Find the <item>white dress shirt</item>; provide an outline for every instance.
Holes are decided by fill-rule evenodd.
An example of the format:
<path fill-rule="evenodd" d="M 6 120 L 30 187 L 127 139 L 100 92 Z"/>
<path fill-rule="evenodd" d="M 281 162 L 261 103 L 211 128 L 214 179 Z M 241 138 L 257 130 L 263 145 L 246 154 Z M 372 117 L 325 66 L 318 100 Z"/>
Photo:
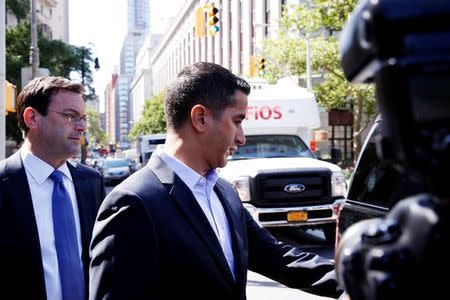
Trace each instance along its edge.
<path fill-rule="evenodd" d="M 28 151 L 23 146 L 20 153 L 26 173 L 31 195 L 39 238 L 45 282 L 47 299 L 56 300 L 62 300 L 62 292 L 58 267 L 57 253 L 56 252 L 52 213 L 52 195 L 54 182 L 49 177 L 54 170 L 54 168 Z M 57 169 L 64 174 L 63 179 L 64 186 L 68 192 L 71 199 L 73 209 L 78 241 L 78 245 L 81 263 L 81 254 L 82 248 L 81 244 L 80 223 L 78 208 L 74 186 L 70 172 L 66 164 L 64 164 Z"/>
<path fill-rule="evenodd" d="M 174 157 L 162 151 L 157 150 L 154 154 L 159 155 L 164 162 L 173 170 L 188 187 L 192 192 L 197 201 L 210 224 L 220 244 L 227 261 L 232 274 L 235 275 L 234 256 L 232 250 L 232 242 L 228 220 L 223 207 L 217 195 L 213 189 L 218 177 L 217 171 L 213 170 L 209 171 L 205 178 Z"/>

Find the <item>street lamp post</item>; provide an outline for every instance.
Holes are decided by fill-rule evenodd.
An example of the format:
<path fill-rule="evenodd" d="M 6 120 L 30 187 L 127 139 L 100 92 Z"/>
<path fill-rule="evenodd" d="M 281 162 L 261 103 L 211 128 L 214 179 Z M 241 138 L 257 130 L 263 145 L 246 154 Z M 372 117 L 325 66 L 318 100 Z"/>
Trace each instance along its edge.
<path fill-rule="evenodd" d="M 29 62 L 31 66 L 31 68 L 32 74 L 31 79 L 35 78 L 37 75 L 37 71 L 39 67 L 39 54 L 38 41 L 37 30 L 36 9 L 36 0 L 31 0 L 31 40 L 30 53 Z"/>

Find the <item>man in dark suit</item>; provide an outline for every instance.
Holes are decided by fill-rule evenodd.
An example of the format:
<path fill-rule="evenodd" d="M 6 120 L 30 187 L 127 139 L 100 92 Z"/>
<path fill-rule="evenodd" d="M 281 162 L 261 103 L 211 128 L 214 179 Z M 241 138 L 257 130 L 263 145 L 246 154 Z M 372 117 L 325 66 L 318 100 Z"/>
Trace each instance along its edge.
<path fill-rule="evenodd" d="M 255 222 L 243 206 L 235 189 L 226 181 L 219 179 L 215 169 L 226 165 L 227 159 L 245 140 L 241 124 L 245 117 L 250 87 L 247 82 L 219 65 L 202 62 L 184 68 L 170 87 L 165 98 L 165 110 L 167 121 L 167 137 L 163 150 L 158 150 L 152 155 L 148 164 L 118 186 L 109 194 L 100 208 L 95 225 L 91 245 L 90 290 L 91 299 L 172 299 L 181 295 L 185 299 L 245 299 L 247 271 L 252 270 L 292 287 L 323 295 L 337 296 L 333 262 L 318 256 L 279 242 Z"/>
<path fill-rule="evenodd" d="M 67 160 L 80 152 L 80 139 L 87 126 L 82 85 L 60 77 L 42 77 L 30 81 L 23 89 L 18 97 L 17 114 L 19 125 L 24 133 L 25 141 L 19 150 L 10 157 L 0 162 L 0 278 L 0 295 L 7 295 L 15 299 L 87 299 L 89 256 L 88 249 L 97 210 L 105 195 L 105 191 L 102 178 L 97 171 L 87 167 Z M 62 202 L 64 210 L 58 209 Z"/>

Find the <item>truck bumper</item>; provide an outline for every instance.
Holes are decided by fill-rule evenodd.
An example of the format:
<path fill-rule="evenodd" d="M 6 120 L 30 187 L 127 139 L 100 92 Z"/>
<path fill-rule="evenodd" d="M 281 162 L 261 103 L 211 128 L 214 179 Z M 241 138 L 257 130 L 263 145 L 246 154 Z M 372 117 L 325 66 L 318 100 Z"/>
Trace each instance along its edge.
<path fill-rule="evenodd" d="M 248 210 L 257 223 L 264 227 L 293 227 L 312 226 L 335 223 L 338 217 L 339 210 L 345 198 L 340 198 L 335 200 L 331 204 L 295 207 L 273 208 L 260 208 L 248 203 L 243 203 L 244 207 Z"/>

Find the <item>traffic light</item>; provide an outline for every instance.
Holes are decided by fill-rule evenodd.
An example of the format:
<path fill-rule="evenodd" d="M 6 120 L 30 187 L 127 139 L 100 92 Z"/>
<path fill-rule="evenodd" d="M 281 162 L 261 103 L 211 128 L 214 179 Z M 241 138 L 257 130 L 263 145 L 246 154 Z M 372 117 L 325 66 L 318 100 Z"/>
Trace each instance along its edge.
<path fill-rule="evenodd" d="M 259 75 L 263 75 L 264 74 L 265 66 L 266 68 L 265 64 L 265 60 L 264 57 L 259 57 L 257 60 L 257 68 Z"/>
<path fill-rule="evenodd" d="M 200 38 L 200 37 L 204 37 L 206 35 L 205 24 L 205 16 L 204 9 L 202 6 L 201 8 L 197 8 L 195 14 L 195 37 Z"/>
<path fill-rule="evenodd" d="M 16 111 L 15 106 L 16 100 L 16 96 L 17 92 L 16 91 L 16 86 L 7 81 L 5 81 L 5 107 L 6 113 L 12 113 Z"/>
<path fill-rule="evenodd" d="M 253 78 L 255 75 L 255 68 L 256 66 L 255 57 L 253 54 L 251 57 L 250 55 L 249 64 L 249 78 Z"/>
<path fill-rule="evenodd" d="M 208 22 L 207 22 L 209 29 L 209 35 L 214 35 L 219 31 L 219 27 L 218 25 L 219 19 L 217 16 L 217 15 L 219 11 L 214 5 L 214 3 L 211 3 L 208 8 L 207 10 L 208 18 Z"/>

